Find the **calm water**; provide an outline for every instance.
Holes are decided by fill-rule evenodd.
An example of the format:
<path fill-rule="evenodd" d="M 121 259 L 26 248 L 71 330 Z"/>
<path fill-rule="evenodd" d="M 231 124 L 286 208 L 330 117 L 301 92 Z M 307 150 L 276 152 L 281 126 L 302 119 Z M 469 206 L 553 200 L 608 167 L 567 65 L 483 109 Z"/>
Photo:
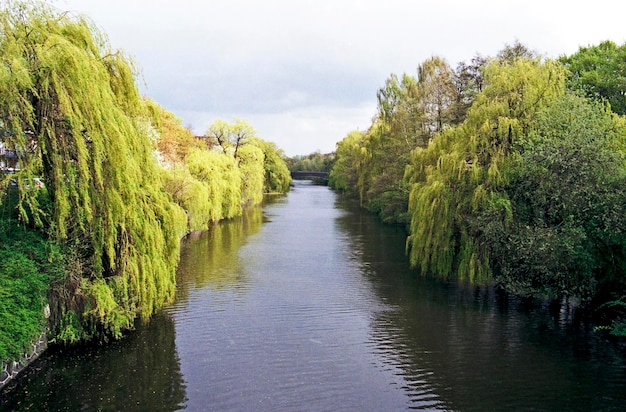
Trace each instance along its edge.
<path fill-rule="evenodd" d="M 571 321 L 572 314 L 559 308 L 531 307 L 487 289 L 473 289 L 416 277 L 404 256 L 404 233 L 380 224 L 373 217 L 347 206 L 328 188 L 299 183 L 288 196 L 271 199 L 264 209 L 250 210 L 244 218 L 217 225 L 209 231 L 191 236 L 182 248 L 177 302 L 126 338 L 106 347 L 67 352 L 50 350 L 8 393 L 1 394 L 0 409 L 80 411 L 113 410 L 146 411 L 203 410 L 280 411 L 393 411 L 413 409 L 470 411 L 497 410 L 624 410 L 626 406 L 626 349 L 593 336 L 586 326 Z"/>

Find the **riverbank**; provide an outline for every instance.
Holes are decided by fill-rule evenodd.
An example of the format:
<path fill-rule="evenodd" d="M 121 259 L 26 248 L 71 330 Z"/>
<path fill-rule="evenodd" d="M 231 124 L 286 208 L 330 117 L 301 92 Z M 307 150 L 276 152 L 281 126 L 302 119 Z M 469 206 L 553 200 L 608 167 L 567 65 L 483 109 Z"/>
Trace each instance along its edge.
<path fill-rule="evenodd" d="M 21 358 L 16 361 L 0 361 L 0 391 L 2 389 L 22 372 L 46 350 L 48 345 L 47 336 L 47 330 L 40 335 L 38 339 L 34 341 L 29 352 L 25 353 Z"/>
<path fill-rule="evenodd" d="M 46 350 L 48 346 L 48 336 L 49 330 L 47 326 L 31 344 L 30 343 L 29 349 L 15 360 L 0 360 L 0 391 L 20 374 Z M 47 320 L 50 315 L 50 308 L 47 304 L 44 309 L 44 314 Z"/>

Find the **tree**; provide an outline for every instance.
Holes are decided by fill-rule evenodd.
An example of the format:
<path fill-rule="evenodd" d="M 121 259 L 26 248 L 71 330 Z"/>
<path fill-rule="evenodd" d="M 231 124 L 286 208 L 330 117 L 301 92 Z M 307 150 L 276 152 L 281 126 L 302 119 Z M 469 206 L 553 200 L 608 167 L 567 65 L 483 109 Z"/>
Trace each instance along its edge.
<path fill-rule="evenodd" d="M 513 45 L 505 44 L 504 48 L 497 53 L 497 59 L 500 64 L 510 64 L 514 63 L 518 59 L 533 59 L 537 58 L 537 54 L 529 49 L 528 47 L 521 43 L 516 39 Z"/>
<path fill-rule="evenodd" d="M 224 153 L 231 153 L 233 157 L 238 158 L 239 148 L 247 143 L 249 139 L 255 137 L 256 133 L 253 127 L 245 121 L 240 119 L 235 119 L 234 123 L 231 124 L 224 120 L 218 119 L 212 124 L 210 126 L 207 132 L 208 139 L 220 147 Z"/>
<path fill-rule="evenodd" d="M 275 143 L 269 142 L 259 139 L 252 139 L 251 144 L 259 147 L 262 151 L 264 155 L 264 162 L 263 166 L 265 175 L 264 193 L 284 193 L 288 192 L 292 181 L 290 172 L 286 162 L 284 152 L 279 149 Z"/>
<path fill-rule="evenodd" d="M 103 36 L 86 18 L 56 13 L 43 4 L 12 3 L 11 7 L 0 12 L 0 128 L 6 144 L 21 153 L 22 174 L 26 176 L 42 173 L 50 196 L 50 208 L 44 211 L 37 202 L 36 192 L 21 186 L 18 208 L 22 219 L 34 221 L 53 239 L 62 245 L 72 263 L 62 284 L 54 288 L 53 318 L 62 327 L 75 324 L 72 319 L 80 319 L 78 335 L 120 335 L 122 330 L 131 326 L 137 315 L 145 319 L 174 296 L 176 263 L 178 259 L 178 238 L 184 231 L 184 214 L 163 192 L 148 131 L 150 127 L 146 110 L 135 83 L 132 63 L 123 53 L 111 51 Z"/>
<path fill-rule="evenodd" d="M 358 185 L 359 187 L 360 173 L 364 160 L 362 146 L 365 134 L 359 131 L 351 131 L 344 139 L 337 143 L 336 157 L 336 161 L 329 175 L 329 185 L 333 188 L 347 192 L 358 196 L 359 192 Z"/>
<path fill-rule="evenodd" d="M 488 65 L 488 59 L 478 54 L 471 59 L 469 63 L 461 62 L 457 65 L 454 78 L 457 91 L 456 95 L 457 99 L 451 112 L 452 120 L 452 124 L 458 124 L 463 121 L 469 108 L 483 88 L 484 82 L 483 70 Z"/>
<path fill-rule="evenodd" d="M 146 102 L 151 114 L 152 123 L 156 129 L 156 147 L 161 159 L 165 164 L 170 165 L 182 162 L 192 149 L 206 147 L 202 141 L 196 138 L 190 130 L 182 126 L 182 120 L 166 110 L 153 101 L 147 100 Z"/>
<path fill-rule="evenodd" d="M 242 183 L 241 200 L 244 206 L 259 204 L 263 200 L 265 181 L 265 171 L 264 167 L 265 157 L 263 150 L 255 145 L 249 144 L 241 147 L 238 164 L 241 171 L 242 177 Z"/>
<path fill-rule="evenodd" d="M 418 69 L 418 97 L 424 116 L 423 126 L 431 137 L 447 125 L 451 124 L 453 117 L 451 112 L 454 104 L 458 99 L 454 73 L 445 60 L 439 57 L 432 57 L 420 65 Z"/>
<path fill-rule="evenodd" d="M 619 114 L 626 114 L 626 44 L 619 46 L 610 41 L 605 41 L 596 46 L 580 47 L 578 52 L 569 57 L 563 56 L 561 60 L 570 72 L 568 78 L 568 87 L 581 92 L 588 97 L 609 102 L 613 111 Z"/>
<path fill-rule="evenodd" d="M 191 152 L 187 158 L 185 163 L 191 175 L 201 183 L 206 192 L 206 198 L 197 200 L 203 204 L 207 204 L 208 215 L 202 216 L 204 224 L 238 216 L 242 213 L 243 181 L 243 175 L 235 158 L 229 154 L 201 149 L 196 149 Z"/>
<path fill-rule="evenodd" d="M 553 298 L 570 297 L 581 298 L 588 303 L 598 292 L 607 300 L 609 290 L 613 292 L 626 291 L 626 280 L 623 275 L 626 265 L 626 216 L 623 212 L 626 201 L 626 170 L 623 164 L 624 143 L 626 143 L 626 129 L 623 121 L 600 105 L 568 93 L 538 113 L 525 139 L 521 141 L 522 149 L 513 159 L 511 175 L 507 190 L 511 202 L 513 214 L 511 222 L 504 226 L 492 218 L 494 213 L 487 208 L 482 219 L 485 234 L 493 248 L 491 260 L 497 272 L 496 280 L 504 287 L 519 294 L 547 296 Z"/>
<path fill-rule="evenodd" d="M 537 111 L 563 92 L 564 71 L 557 63 L 550 61 L 516 59 L 509 65 L 500 65 L 496 61 L 484 69 L 485 86 L 472 105 L 464 122 L 435 136 L 427 148 L 419 148 L 413 151 L 411 164 L 406 174 L 411 184 L 409 207 L 411 218 L 410 234 L 406 242 L 411 263 L 425 273 L 433 273 L 444 278 L 455 276 L 473 282 L 487 281 L 492 277 L 488 250 L 477 218 L 485 207 L 496 209 L 503 220 L 510 220 L 510 201 L 503 189 L 508 179 L 507 170 L 510 156 L 519 146 L 518 140 L 525 135 Z"/>

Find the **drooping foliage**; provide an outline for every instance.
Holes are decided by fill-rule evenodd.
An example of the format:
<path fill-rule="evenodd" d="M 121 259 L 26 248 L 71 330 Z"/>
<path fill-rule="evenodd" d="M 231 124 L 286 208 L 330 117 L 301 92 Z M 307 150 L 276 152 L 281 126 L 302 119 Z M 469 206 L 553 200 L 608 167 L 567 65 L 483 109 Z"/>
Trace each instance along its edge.
<path fill-rule="evenodd" d="M 514 212 L 512 220 L 508 225 L 502 225 L 500 220 L 493 219 L 493 210 L 484 210 L 483 229 L 492 249 L 493 263 L 498 275 L 497 279 L 505 288 L 524 295 L 535 294 L 556 298 L 565 296 L 579 298 L 588 301 L 595 296 L 610 297 L 610 293 L 626 290 L 624 274 L 626 267 L 626 216 L 623 212 L 626 205 L 624 150 L 626 131 L 623 119 L 618 118 L 604 107 L 574 95 L 566 94 L 539 112 L 530 130 L 521 143 L 521 149 L 513 158 L 511 175 L 507 190 Z"/>
<path fill-rule="evenodd" d="M 265 171 L 264 167 L 265 155 L 262 149 L 256 145 L 248 144 L 239 148 L 238 155 L 238 162 L 240 170 L 242 174 L 242 188 L 241 197 L 244 205 L 251 204 L 257 204 L 262 202 L 265 185 Z"/>
<path fill-rule="evenodd" d="M 474 66 L 464 65 L 456 73 L 441 57 L 431 57 L 418 67 L 417 77 L 404 74 L 401 78 L 392 74 L 377 94 L 378 102 L 378 113 L 371 126 L 356 143 L 355 136 L 349 135 L 344 142 L 338 144 L 336 162 L 332 170 L 330 185 L 357 196 L 363 206 L 380 215 L 383 221 L 408 225 L 410 218 L 408 213 L 409 185 L 404 178 L 406 168 L 409 164 L 411 151 L 420 147 L 425 147 L 435 134 L 461 121 L 473 96 L 481 69 L 476 61 Z"/>
<path fill-rule="evenodd" d="M 181 207 L 185 210 L 187 217 L 187 231 L 199 230 L 206 229 L 208 224 L 214 220 L 216 216 L 221 215 L 221 202 L 217 203 L 211 196 L 209 184 L 202 182 L 192 175 L 188 167 L 181 164 L 172 166 L 170 169 L 163 170 L 164 190 L 171 195 L 172 199 Z M 215 209 L 219 207 L 219 212 Z"/>
<path fill-rule="evenodd" d="M 175 268 L 178 257 L 178 235 L 183 213 L 164 193 L 152 149 L 145 107 L 137 91 L 132 63 L 122 53 L 111 51 L 104 36 L 84 17 L 56 13 L 46 5 L 17 3 L 0 13 L 0 107 L 2 135 L 5 145 L 19 153 L 23 176 L 42 174 L 52 203 L 50 209 L 44 211 L 37 206 L 35 191 L 20 186 L 20 218 L 41 226 L 51 238 L 78 251 L 74 256 L 79 262 L 71 268 L 79 272 L 67 274 L 66 281 L 76 282 L 67 300 L 59 293 L 53 312 L 54 317 L 61 318 L 80 312 L 82 333 L 88 335 L 99 332 L 118 336 L 124 328 L 131 327 L 136 315 L 146 318 L 174 296 Z M 73 294 L 83 294 L 83 299 L 74 299 Z M 80 301 L 80 308 L 71 305 Z"/>
<path fill-rule="evenodd" d="M 476 218 L 485 207 L 496 208 L 505 222 L 511 218 L 511 203 L 503 189 L 508 182 L 508 164 L 510 155 L 518 150 L 519 140 L 528 131 L 537 111 L 564 92 L 564 72 L 556 62 L 516 58 L 512 63 L 494 62 L 485 69 L 485 87 L 470 109 L 464 122 L 458 126 L 438 134 L 427 147 L 413 151 L 411 167 L 406 171 L 412 185 L 409 209 L 411 216 L 411 228 L 407 243 L 411 263 L 424 272 L 431 272 L 443 277 L 456 277 L 473 281 L 485 281 L 491 278 L 489 251 L 485 244 Z"/>
<path fill-rule="evenodd" d="M 365 136 L 364 132 L 356 131 L 351 131 L 344 139 L 337 143 L 336 157 L 336 161 L 329 175 L 329 185 L 336 189 L 346 191 L 359 191 L 362 184 L 362 170 L 366 153 L 362 146 Z"/>
<path fill-rule="evenodd" d="M 209 213 L 208 216 L 203 216 L 203 220 L 207 223 L 233 217 L 241 214 L 242 206 L 242 173 L 233 157 L 219 152 L 204 150 L 194 150 L 188 156 L 185 163 L 191 175 L 205 187 L 206 198 L 202 199 L 202 203 L 209 204 L 206 209 Z"/>
<path fill-rule="evenodd" d="M 167 112 L 155 105 L 153 111 L 160 114 L 158 124 L 162 125 L 156 142 L 164 164 L 167 169 L 163 171 L 166 191 L 172 196 L 173 200 L 187 212 L 189 230 L 207 229 L 210 223 L 240 215 L 245 207 L 262 202 L 264 193 L 273 192 L 285 193 L 289 190 L 291 178 L 281 151 L 274 144 L 255 137 L 254 129 L 244 121 L 238 120 L 233 124 L 223 120 L 217 120 L 209 128 L 206 136 L 195 137 Z M 234 136 L 241 137 L 235 150 Z"/>
<path fill-rule="evenodd" d="M 265 176 L 264 181 L 264 193 L 285 193 L 289 190 L 291 183 L 291 177 L 289 169 L 287 165 L 287 160 L 283 151 L 277 147 L 275 143 L 269 142 L 259 139 L 253 139 L 251 143 L 261 149 L 264 155 L 263 168 Z"/>
<path fill-rule="evenodd" d="M 362 205 L 380 214 L 384 221 L 403 222 L 403 211 L 410 222 L 407 249 L 411 263 L 423 273 L 474 283 L 492 282 L 508 291 L 522 295 L 553 299 L 570 298 L 592 306 L 605 315 L 612 334 L 626 335 L 626 290 L 625 181 L 624 144 L 625 124 L 621 112 L 623 49 L 610 42 L 581 50 L 573 56 L 556 61 L 545 60 L 518 42 L 507 46 L 494 58 L 475 57 L 470 63 L 461 63 L 453 74 L 441 59 L 431 58 L 418 68 L 418 78 L 391 76 L 378 94 L 378 114 L 367 132 L 352 132 L 337 145 L 336 161 L 330 176 L 331 185 L 359 198 Z"/>

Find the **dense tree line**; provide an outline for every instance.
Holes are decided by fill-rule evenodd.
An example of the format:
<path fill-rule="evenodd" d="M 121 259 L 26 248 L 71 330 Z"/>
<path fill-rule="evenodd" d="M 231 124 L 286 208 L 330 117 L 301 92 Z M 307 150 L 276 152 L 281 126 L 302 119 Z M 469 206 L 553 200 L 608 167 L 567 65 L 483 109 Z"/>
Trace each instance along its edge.
<path fill-rule="evenodd" d="M 626 48 L 607 41 L 597 46 L 582 48 L 572 56 L 554 60 L 539 57 L 519 43 L 507 47 L 494 58 L 475 57 L 470 63 L 460 63 L 454 71 L 442 58 L 432 57 L 418 67 L 417 77 L 392 75 L 378 93 L 378 114 L 367 132 L 352 132 L 337 145 L 337 159 L 331 174 L 331 185 L 356 196 L 363 206 L 380 214 L 383 220 L 407 225 L 407 249 L 411 263 L 422 273 L 474 283 L 494 283 L 515 294 L 553 299 L 573 299 L 612 316 L 611 330 L 616 334 L 625 334 L 624 313 L 626 306 L 626 232 L 625 151 L 626 127 L 623 104 L 626 69 L 623 58 Z"/>
<path fill-rule="evenodd" d="M 329 153 L 323 154 L 319 152 L 315 152 L 308 155 L 298 155 L 288 159 L 289 170 L 293 172 L 302 171 L 324 172 L 329 173 L 334 165 L 335 157 L 335 153 Z"/>
<path fill-rule="evenodd" d="M 0 12 L 0 138 L 4 148 L 19 155 L 19 171 L 0 177 L 0 256 L 0 283 L 3 292 L 0 301 L 0 359 L 15 355 L 44 324 L 43 305 L 51 303 L 52 340 L 71 342 L 84 339 L 118 337 L 139 318 L 146 319 L 174 297 L 180 238 L 191 230 L 206 228 L 210 222 L 239 215 L 246 206 L 260 202 L 264 192 L 289 190 L 290 177 L 282 152 L 273 144 L 260 140 L 246 122 L 216 122 L 200 140 L 180 125 L 180 121 L 155 103 L 139 97 L 133 62 L 121 52 L 111 50 L 105 38 L 86 17 L 58 12 L 40 2 L 14 2 Z M 41 177 L 46 188 L 35 189 L 32 178 Z"/>

